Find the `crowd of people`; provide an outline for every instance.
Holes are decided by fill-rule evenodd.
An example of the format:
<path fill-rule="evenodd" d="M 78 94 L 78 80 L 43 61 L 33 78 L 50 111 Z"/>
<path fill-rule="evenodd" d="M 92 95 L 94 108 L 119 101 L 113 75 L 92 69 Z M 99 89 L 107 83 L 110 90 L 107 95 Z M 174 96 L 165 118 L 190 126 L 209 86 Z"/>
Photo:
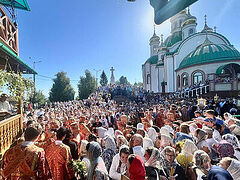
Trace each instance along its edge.
<path fill-rule="evenodd" d="M 21 137 L 5 152 L 1 164 L 1 174 L 3 179 L 41 179 L 68 180 L 75 179 L 98 180 L 120 180 L 124 179 L 137 180 L 200 180 L 204 179 L 213 180 L 240 180 L 240 146 L 239 142 L 240 134 L 240 129 L 238 117 L 239 112 L 234 99 L 220 99 L 218 103 L 208 98 L 206 106 L 199 106 L 195 100 L 188 100 L 163 97 L 153 101 L 131 101 L 127 103 L 118 104 L 108 95 L 110 91 L 101 89 L 90 95 L 88 99 L 80 101 L 59 102 L 51 103 L 42 108 L 25 112 L 23 119 L 24 131 Z M 76 168 L 74 164 L 80 161 L 84 166 Z M 84 173 L 79 176 L 78 170 Z"/>

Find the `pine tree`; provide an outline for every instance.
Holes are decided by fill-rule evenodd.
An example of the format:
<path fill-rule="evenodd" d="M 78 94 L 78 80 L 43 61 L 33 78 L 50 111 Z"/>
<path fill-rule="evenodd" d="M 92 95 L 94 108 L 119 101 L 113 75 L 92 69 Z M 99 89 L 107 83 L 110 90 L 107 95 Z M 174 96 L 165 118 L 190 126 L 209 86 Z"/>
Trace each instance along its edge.
<path fill-rule="evenodd" d="M 56 78 L 53 80 L 54 82 L 50 92 L 49 100 L 52 102 L 55 102 L 59 101 L 60 102 L 72 100 L 74 99 L 74 94 L 75 94 L 74 90 L 71 85 L 70 83 L 70 79 L 67 77 L 65 72 L 59 72 L 56 74 Z"/>
<path fill-rule="evenodd" d="M 126 77 L 122 76 L 121 76 L 119 80 L 119 82 L 121 85 L 130 84 L 127 79 Z"/>
<path fill-rule="evenodd" d="M 106 86 L 108 83 L 108 79 L 103 69 L 101 76 L 100 74 L 100 82 L 101 86 Z"/>
<path fill-rule="evenodd" d="M 94 92 L 96 88 L 96 81 L 95 79 L 87 69 L 85 72 L 85 77 L 83 76 L 80 77 L 80 80 L 78 86 L 79 99 L 86 99 L 88 98 L 90 94 Z"/>

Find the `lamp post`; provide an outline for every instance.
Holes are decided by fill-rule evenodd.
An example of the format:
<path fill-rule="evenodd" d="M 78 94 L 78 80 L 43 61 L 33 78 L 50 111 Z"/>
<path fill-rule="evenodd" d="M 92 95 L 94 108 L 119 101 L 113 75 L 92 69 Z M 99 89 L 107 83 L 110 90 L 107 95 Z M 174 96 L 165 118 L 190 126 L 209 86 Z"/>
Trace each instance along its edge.
<path fill-rule="evenodd" d="M 96 73 L 96 77 L 95 75 L 96 81 L 96 89 L 98 85 L 98 72 L 102 71 L 99 69 L 100 70 L 93 69 Z"/>
<path fill-rule="evenodd" d="M 39 63 L 43 61 L 35 61 L 30 57 L 28 58 L 31 60 L 33 60 L 33 68 L 35 71 L 35 66 L 38 62 Z M 35 76 L 37 75 L 33 74 L 34 90 L 34 97 L 35 95 L 35 83 L 36 81 Z"/>

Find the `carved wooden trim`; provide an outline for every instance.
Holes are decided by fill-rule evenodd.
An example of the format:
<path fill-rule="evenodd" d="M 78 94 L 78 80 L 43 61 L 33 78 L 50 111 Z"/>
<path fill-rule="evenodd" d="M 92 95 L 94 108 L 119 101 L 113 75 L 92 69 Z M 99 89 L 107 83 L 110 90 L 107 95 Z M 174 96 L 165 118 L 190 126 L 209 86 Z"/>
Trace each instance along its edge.
<path fill-rule="evenodd" d="M 0 41 L 2 42 L 9 48 L 18 55 L 19 55 L 18 35 L 18 30 L 17 28 L 13 23 L 1 6 L 0 7 Z"/>

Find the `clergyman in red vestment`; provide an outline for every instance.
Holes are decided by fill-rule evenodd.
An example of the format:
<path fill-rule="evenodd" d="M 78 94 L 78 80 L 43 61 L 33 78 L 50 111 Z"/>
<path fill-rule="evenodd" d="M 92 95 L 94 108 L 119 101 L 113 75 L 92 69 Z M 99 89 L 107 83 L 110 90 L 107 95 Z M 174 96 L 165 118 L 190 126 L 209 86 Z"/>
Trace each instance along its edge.
<path fill-rule="evenodd" d="M 34 142 L 38 137 L 41 132 L 41 126 L 37 123 L 35 124 L 34 124 L 30 127 L 26 129 L 24 135 L 25 141 L 14 146 L 7 150 L 4 155 L 3 158 L 1 165 L 1 174 L 3 178 L 3 179 L 20 180 L 38 179 L 45 180 L 52 179 L 49 166 L 46 159 L 44 150 L 34 145 Z"/>
<path fill-rule="evenodd" d="M 74 178 L 74 172 L 70 164 L 72 160 L 70 149 L 70 147 L 62 143 L 62 140 L 66 137 L 67 129 L 64 127 L 62 127 L 58 129 L 57 132 L 56 137 L 57 135 L 57 139 L 56 141 L 52 141 L 50 145 L 46 147 L 45 152 L 46 150 L 46 157 L 48 161 L 52 175 L 54 180 L 70 180 Z"/>

